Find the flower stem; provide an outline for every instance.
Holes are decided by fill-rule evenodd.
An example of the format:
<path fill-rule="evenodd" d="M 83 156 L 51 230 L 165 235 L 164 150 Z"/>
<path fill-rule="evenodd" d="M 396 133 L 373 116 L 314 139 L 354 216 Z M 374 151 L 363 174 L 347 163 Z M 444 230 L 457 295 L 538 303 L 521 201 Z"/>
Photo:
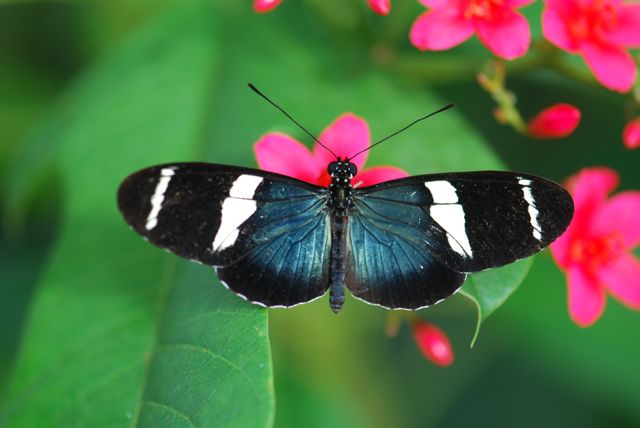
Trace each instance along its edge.
<path fill-rule="evenodd" d="M 498 105 L 498 107 L 495 111 L 495 115 L 498 122 L 509 125 L 518 132 L 524 135 L 528 134 L 528 130 L 527 125 L 516 107 L 516 95 L 505 87 L 506 75 L 506 69 L 504 61 L 494 60 L 487 63 L 482 72 L 478 73 L 477 80 L 481 87 L 487 91 Z"/>

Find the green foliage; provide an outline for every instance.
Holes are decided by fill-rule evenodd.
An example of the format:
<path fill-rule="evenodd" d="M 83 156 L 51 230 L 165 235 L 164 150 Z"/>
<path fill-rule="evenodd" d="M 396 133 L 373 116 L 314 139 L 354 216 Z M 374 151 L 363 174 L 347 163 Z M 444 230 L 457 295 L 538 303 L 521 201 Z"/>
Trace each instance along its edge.
<path fill-rule="evenodd" d="M 21 353 L 0 419 L 2 426 L 93 426 L 111 424 L 122 426 L 268 426 L 273 417 L 273 390 L 266 312 L 232 296 L 218 283 L 211 269 L 181 261 L 147 246 L 124 226 L 115 206 L 115 191 L 123 176 L 149 163 L 197 157 L 208 125 L 203 116 L 212 106 L 211 80 L 220 61 L 216 26 L 210 16 L 202 16 L 208 9 L 188 7 L 176 9 L 152 24 L 112 56 L 103 61 L 58 103 L 31 142 L 31 154 L 47 150 L 62 180 L 65 204 L 60 233 L 48 268 L 38 288 Z M 38 164 L 30 163 L 32 168 L 17 169 L 13 180 L 25 182 L 38 171 Z M 182 79 L 183 70 L 189 70 L 189 79 Z"/>
<path fill-rule="evenodd" d="M 501 268 L 488 270 L 471 275 L 463 287 L 461 293 L 473 301 L 477 307 L 478 317 L 476 328 L 471 344 L 473 346 L 478 337 L 480 326 L 497 308 L 503 304 L 522 282 L 526 276 L 531 266 L 532 262 L 532 258 L 527 258 Z"/>
<path fill-rule="evenodd" d="M 521 342 L 522 346 L 517 348 L 518 357 L 526 365 L 537 365 L 540 370 L 545 370 L 559 385 L 566 385 L 571 395 L 593 403 L 606 403 L 615 415 L 614 421 L 603 424 L 611 426 L 635 426 L 640 418 L 640 409 L 637 405 L 640 399 L 640 389 L 636 388 L 640 380 L 637 363 L 640 358 L 640 347 L 634 335 L 640 325 L 638 313 L 628 309 L 609 296 L 605 314 L 595 325 L 587 329 L 581 328 L 572 323 L 567 312 L 566 291 L 564 274 L 558 270 L 548 253 L 536 259 L 535 266 L 523 282 L 523 286 L 496 315 L 496 318 L 508 319 L 509 323 L 501 329 L 511 336 L 508 343 Z"/>

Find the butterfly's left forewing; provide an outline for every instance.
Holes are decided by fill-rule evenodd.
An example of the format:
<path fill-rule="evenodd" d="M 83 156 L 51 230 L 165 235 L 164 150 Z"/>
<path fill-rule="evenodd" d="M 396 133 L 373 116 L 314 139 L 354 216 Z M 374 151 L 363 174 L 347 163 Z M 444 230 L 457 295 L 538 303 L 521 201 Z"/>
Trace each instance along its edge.
<path fill-rule="evenodd" d="M 369 302 L 392 308 L 414 308 L 429 305 L 449 295 L 459 288 L 466 273 L 504 265 L 533 254 L 550 244 L 566 229 L 573 215 L 573 202 L 567 191 L 557 184 L 545 179 L 529 175 L 507 172 L 488 171 L 417 176 L 382 183 L 355 191 L 349 230 L 350 241 L 347 268 L 348 286 L 354 295 Z"/>
<path fill-rule="evenodd" d="M 230 289 L 251 301 L 268 306 L 289 306 L 311 300 L 325 293 L 328 286 L 329 223 L 325 206 L 325 189 L 284 176 L 246 168 L 200 163 L 183 163 L 156 166 L 139 171 L 125 179 L 118 192 L 118 205 L 126 221 L 140 234 L 154 244 L 185 258 L 216 267 L 219 277 Z"/>

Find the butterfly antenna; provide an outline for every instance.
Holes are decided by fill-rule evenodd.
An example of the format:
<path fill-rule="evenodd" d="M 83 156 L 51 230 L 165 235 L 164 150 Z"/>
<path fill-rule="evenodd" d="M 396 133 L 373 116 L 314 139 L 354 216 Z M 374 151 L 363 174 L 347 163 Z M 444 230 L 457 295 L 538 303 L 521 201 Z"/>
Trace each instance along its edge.
<path fill-rule="evenodd" d="M 362 153 L 369 150 L 385 141 L 406 130 L 416 124 L 432 116 L 445 111 L 455 106 L 455 104 L 449 104 L 443 107 L 436 111 L 428 114 L 415 120 L 409 124 L 397 131 L 385 137 L 368 147 L 358 152 L 347 159 L 349 161 L 350 161 L 357 156 Z"/>
<path fill-rule="evenodd" d="M 330 153 L 338 160 L 339 158 L 335 153 L 321 142 L 312 134 L 282 108 L 264 94 L 251 83 L 248 83 L 249 88 L 251 89 L 260 96 L 283 113 L 287 117 L 308 135 L 317 143 L 326 150 Z"/>

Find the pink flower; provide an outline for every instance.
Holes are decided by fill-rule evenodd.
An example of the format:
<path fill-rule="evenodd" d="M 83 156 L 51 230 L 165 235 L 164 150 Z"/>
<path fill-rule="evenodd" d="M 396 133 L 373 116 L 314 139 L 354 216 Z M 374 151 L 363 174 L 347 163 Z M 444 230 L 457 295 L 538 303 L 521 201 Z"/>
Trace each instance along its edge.
<path fill-rule="evenodd" d="M 528 128 L 530 135 L 535 138 L 561 138 L 570 135 L 577 127 L 581 118 L 581 113 L 579 109 L 572 105 L 568 104 L 555 104 L 541 111 L 529 121 Z"/>
<path fill-rule="evenodd" d="M 630 149 L 634 149 L 640 146 L 640 117 L 638 117 L 628 123 L 625 127 L 623 131 L 623 141 L 625 146 Z"/>
<path fill-rule="evenodd" d="M 445 50 L 453 47 L 465 41 L 475 33 L 483 44 L 496 55 L 509 60 L 522 56 L 527 52 L 531 37 L 529 25 L 525 18 L 514 10 L 529 3 L 534 0 L 417 0 L 422 4 L 431 9 L 417 18 L 412 27 L 410 34 L 410 39 L 413 45 L 422 50 Z"/>
<path fill-rule="evenodd" d="M 623 3 L 622 0 L 546 0 L 546 6 L 542 18 L 543 36 L 562 49 L 581 55 L 598 80 L 607 88 L 621 92 L 626 92 L 630 90 L 636 78 L 637 71 L 635 62 L 625 48 L 640 48 L 640 4 Z"/>
<path fill-rule="evenodd" d="M 609 168 L 589 168 L 581 171 L 569 180 L 568 187 L 574 200 L 575 212 L 572 222 L 566 232 L 550 246 L 555 262 L 567 273 L 569 313 L 574 322 L 580 326 L 586 327 L 594 323 L 603 313 L 605 305 L 605 293 L 609 293 L 630 308 L 640 310 L 640 261 L 631 252 L 640 242 L 640 191 L 625 191 L 607 199 L 607 195 L 618 185 L 618 174 Z"/>
<path fill-rule="evenodd" d="M 274 9 L 280 4 L 282 0 L 254 0 L 253 6 L 254 10 L 258 13 L 264 13 L 269 12 Z"/>
<path fill-rule="evenodd" d="M 327 166 L 336 159 L 327 150 L 316 144 L 311 152 L 305 146 L 294 139 L 282 133 L 270 133 L 261 137 L 254 147 L 258 164 L 261 169 L 294 177 L 321 186 L 328 186 L 332 180 L 327 171 Z M 370 146 L 370 134 L 367 122 L 363 119 L 351 113 L 345 113 L 339 117 L 322 132 L 318 139 L 338 156 L 344 159 Z M 359 171 L 353 180 L 354 186 L 361 187 L 408 176 L 404 170 L 394 167 L 374 167 L 363 171 L 362 168 L 368 155 L 367 151 L 352 159 Z"/>
<path fill-rule="evenodd" d="M 441 366 L 448 366 L 452 364 L 454 357 L 453 350 L 450 341 L 443 331 L 434 325 L 421 320 L 417 320 L 412 323 L 413 335 L 415 340 L 420 350 L 425 357 L 434 363 Z"/>
<path fill-rule="evenodd" d="M 391 4 L 390 0 L 368 0 L 368 4 L 371 9 L 376 13 L 380 15 L 388 15 L 391 11 Z"/>

